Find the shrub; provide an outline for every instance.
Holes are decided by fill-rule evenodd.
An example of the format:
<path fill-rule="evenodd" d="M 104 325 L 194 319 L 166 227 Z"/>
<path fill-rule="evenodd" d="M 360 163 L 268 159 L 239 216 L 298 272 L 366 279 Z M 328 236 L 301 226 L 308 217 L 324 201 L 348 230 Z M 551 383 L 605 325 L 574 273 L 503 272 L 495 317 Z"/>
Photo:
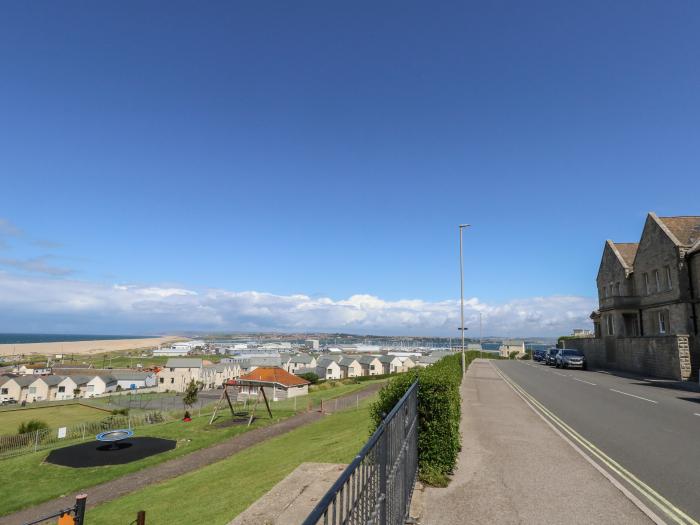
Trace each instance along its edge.
<path fill-rule="evenodd" d="M 419 478 L 428 485 L 445 486 L 449 480 L 448 476 L 453 473 L 461 446 L 459 428 L 461 417 L 461 401 L 459 389 L 462 377 L 461 366 L 461 354 L 454 354 L 446 357 L 434 364 L 422 369 L 414 368 L 405 373 L 394 376 L 379 393 L 379 398 L 369 407 L 375 429 L 416 379 L 418 380 L 418 409 L 419 427 L 418 444 Z M 477 352 L 468 352 L 466 356 L 467 363 L 479 356 Z"/>
<path fill-rule="evenodd" d="M 307 373 L 299 374 L 299 377 L 308 381 L 313 385 L 317 384 L 319 381 L 319 377 L 316 373 L 310 372 Z"/>
<path fill-rule="evenodd" d="M 121 415 L 128 416 L 129 412 L 129 409 L 127 408 L 122 408 L 118 409 L 115 409 L 111 411 L 111 414 L 114 415 Z"/>
<path fill-rule="evenodd" d="M 43 421 L 36 419 L 32 419 L 28 421 L 21 423 L 18 428 L 18 434 L 23 434 L 35 432 L 40 430 L 44 430 L 49 428 L 48 424 Z"/>

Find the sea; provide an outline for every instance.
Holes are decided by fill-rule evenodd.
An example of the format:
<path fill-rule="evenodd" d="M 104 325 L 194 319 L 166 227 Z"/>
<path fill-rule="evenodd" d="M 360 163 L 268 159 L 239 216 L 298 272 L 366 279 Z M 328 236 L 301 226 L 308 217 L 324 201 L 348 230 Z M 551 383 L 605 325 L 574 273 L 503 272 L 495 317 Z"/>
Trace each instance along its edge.
<path fill-rule="evenodd" d="M 40 334 L 18 333 L 0 333 L 0 344 L 46 343 L 49 342 L 63 342 L 82 341 L 105 340 L 136 339 L 146 338 L 155 336 L 139 335 L 114 335 L 86 334 Z"/>

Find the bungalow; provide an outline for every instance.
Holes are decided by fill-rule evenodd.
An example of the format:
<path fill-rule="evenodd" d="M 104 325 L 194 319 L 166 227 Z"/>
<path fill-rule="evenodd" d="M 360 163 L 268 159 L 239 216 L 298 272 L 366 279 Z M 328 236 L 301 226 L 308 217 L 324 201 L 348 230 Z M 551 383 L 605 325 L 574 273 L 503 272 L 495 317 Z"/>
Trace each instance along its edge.
<path fill-rule="evenodd" d="M 75 398 L 75 392 L 79 387 L 72 376 L 48 376 L 51 378 L 55 377 L 59 379 L 59 382 L 54 386 L 49 385 L 49 398 L 57 400 L 66 400 Z"/>
<path fill-rule="evenodd" d="M 51 367 L 46 364 L 23 364 L 15 367 L 14 372 L 20 375 L 46 375 L 51 374 Z"/>
<path fill-rule="evenodd" d="M 351 357 L 342 357 L 338 363 L 341 369 L 341 374 L 343 378 L 348 378 L 362 376 L 362 366 L 355 358 Z"/>
<path fill-rule="evenodd" d="M 319 378 L 329 380 L 337 380 L 342 378 L 342 370 L 337 360 L 330 357 L 322 357 L 318 359 L 316 367 L 316 373 Z"/>
<path fill-rule="evenodd" d="M 401 361 L 398 357 L 390 355 L 383 355 L 378 358 L 382 364 L 383 368 L 383 374 L 399 373 L 403 371 L 403 366 Z"/>
<path fill-rule="evenodd" d="M 409 357 L 401 357 L 402 365 L 402 372 L 405 372 L 412 368 L 416 366 L 416 362 L 412 359 Z"/>
<path fill-rule="evenodd" d="M 184 392 L 191 381 L 199 382 L 201 378 L 203 364 L 202 359 L 194 358 L 170 358 L 166 363 L 165 367 L 157 372 L 158 378 L 158 391 L 168 391 Z"/>
<path fill-rule="evenodd" d="M 110 375 L 117 380 L 116 390 L 135 390 L 143 388 L 147 388 L 156 386 L 157 380 L 155 372 L 146 372 L 126 370 L 112 370 Z"/>
<path fill-rule="evenodd" d="M 296 373 L 298 369 L 307 368 L 315 368 L 317 362 L 315 357 L 311 355 L 307 354 L 298 354 L 300 355 L 290 356 L 285 365 L 286 370 L 291 373 Z"/>
<path fill-rule="evenodd" d="M 229 385 L 239 386 L 238 396 L 258 396 L 260 387 L 262 387 L 268 400 L 275 401 L 287 399 L 308 394 L 308 386 L 310 383 L 304 379 L 294 375 L 279 367 L 258 367 L 252 372 L 245 374 L 234 380 L 228 382 Z"/>
<path fill-rule="evenodd" d="M 362 368 L 362 375 L 366 376 L 381 375 L 383 372 L 383 366 L 381 361 L 375 356 L 366 355 L 361 357 L 357 360 Z"/>
<path fill-rule="evenodd" d="M 87 397 L 91 397 L 115 391 L 118 383 L 116 379 L 110 375 L 97 375 L 90 377 L 85 386 L 85 393 Z"/>
<path fill-rule="evenodd" d="M 18 402 L 27 401 L 28 389 L 29 385 L 37 380 L 37 378 L 32 376 L 4 376 L 9 378 L 4 382 L 0 388 L 0 395 L 7 398 L 12 399 Z"/>

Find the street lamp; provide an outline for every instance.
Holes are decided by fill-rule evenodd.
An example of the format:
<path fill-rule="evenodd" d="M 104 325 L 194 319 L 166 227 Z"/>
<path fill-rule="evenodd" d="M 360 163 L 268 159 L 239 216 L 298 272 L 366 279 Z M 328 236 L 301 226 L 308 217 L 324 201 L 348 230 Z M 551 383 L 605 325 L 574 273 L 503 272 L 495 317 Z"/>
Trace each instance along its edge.
<path fill-rule="evenodd" d="M 460 296 L 461 332 L 461 342 L 462 364 L 463 376 L 466 372 L 465 350 L 464 325 L 464 305 L 463 282 L 463 248 L 462 233 L 464 228 L 470 227 L 470 224 L 459 224 L 460 260 Z"/>

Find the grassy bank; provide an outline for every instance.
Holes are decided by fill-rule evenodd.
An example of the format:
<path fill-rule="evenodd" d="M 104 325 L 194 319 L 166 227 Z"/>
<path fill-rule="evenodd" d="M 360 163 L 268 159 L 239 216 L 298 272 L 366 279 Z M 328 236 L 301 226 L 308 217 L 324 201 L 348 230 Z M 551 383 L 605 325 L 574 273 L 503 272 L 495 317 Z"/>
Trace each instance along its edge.
<path fill-rule="evenodd" d="M 88 512 L 86 522 L 104 525 L 122 525 L 134 518 L 138 510 L 146 510 L 149 525 L 184 523 L 226 524 L 267 492 L 300 464 L 307 461 L 337 463 L 349 463 L 368 438 L 370 420 L 365 400 L 360 409 L 336 413 L 320 421 L 298 429 L 250 448 L 214 464 L 99 506 Z"/>
<path fill-rule="evenodd" d="M 0 486 L 13 488 L 4 492 L 0 502 L 0 516 L 13 512 L 68 493 L 86 488 L 194 451 L 214 444 L 249 430 L 243 425 L 225 427 L 209 426 L 210 414 L 196 417 L 189 423 L 178 421 L 140 427 L 136 431 L 137 436 L 152 436 L 175 440 L 179 443 L 175 449 L 146 459 L 127 464 L 76 470 L 43 462 L 49 451 L 33 453 L 0 461 Z M 297 413 L 306 410 L 308 400 L 317 405 L 321 399 L 329 399 L 357 392 L 369 386 L 371 383 L 340 385 L 332 389 L 315 392 L 299 400 L 297 404 Z M 264 407 L 258 406 L 258 418 L 249 429 L 260 428 L 295 414 L 293 400 L 280 403 L 272 403 L 274 420 L 268 419 Z M 221 415 L 222 420 L 228 417 L 226 408 Z"/>

